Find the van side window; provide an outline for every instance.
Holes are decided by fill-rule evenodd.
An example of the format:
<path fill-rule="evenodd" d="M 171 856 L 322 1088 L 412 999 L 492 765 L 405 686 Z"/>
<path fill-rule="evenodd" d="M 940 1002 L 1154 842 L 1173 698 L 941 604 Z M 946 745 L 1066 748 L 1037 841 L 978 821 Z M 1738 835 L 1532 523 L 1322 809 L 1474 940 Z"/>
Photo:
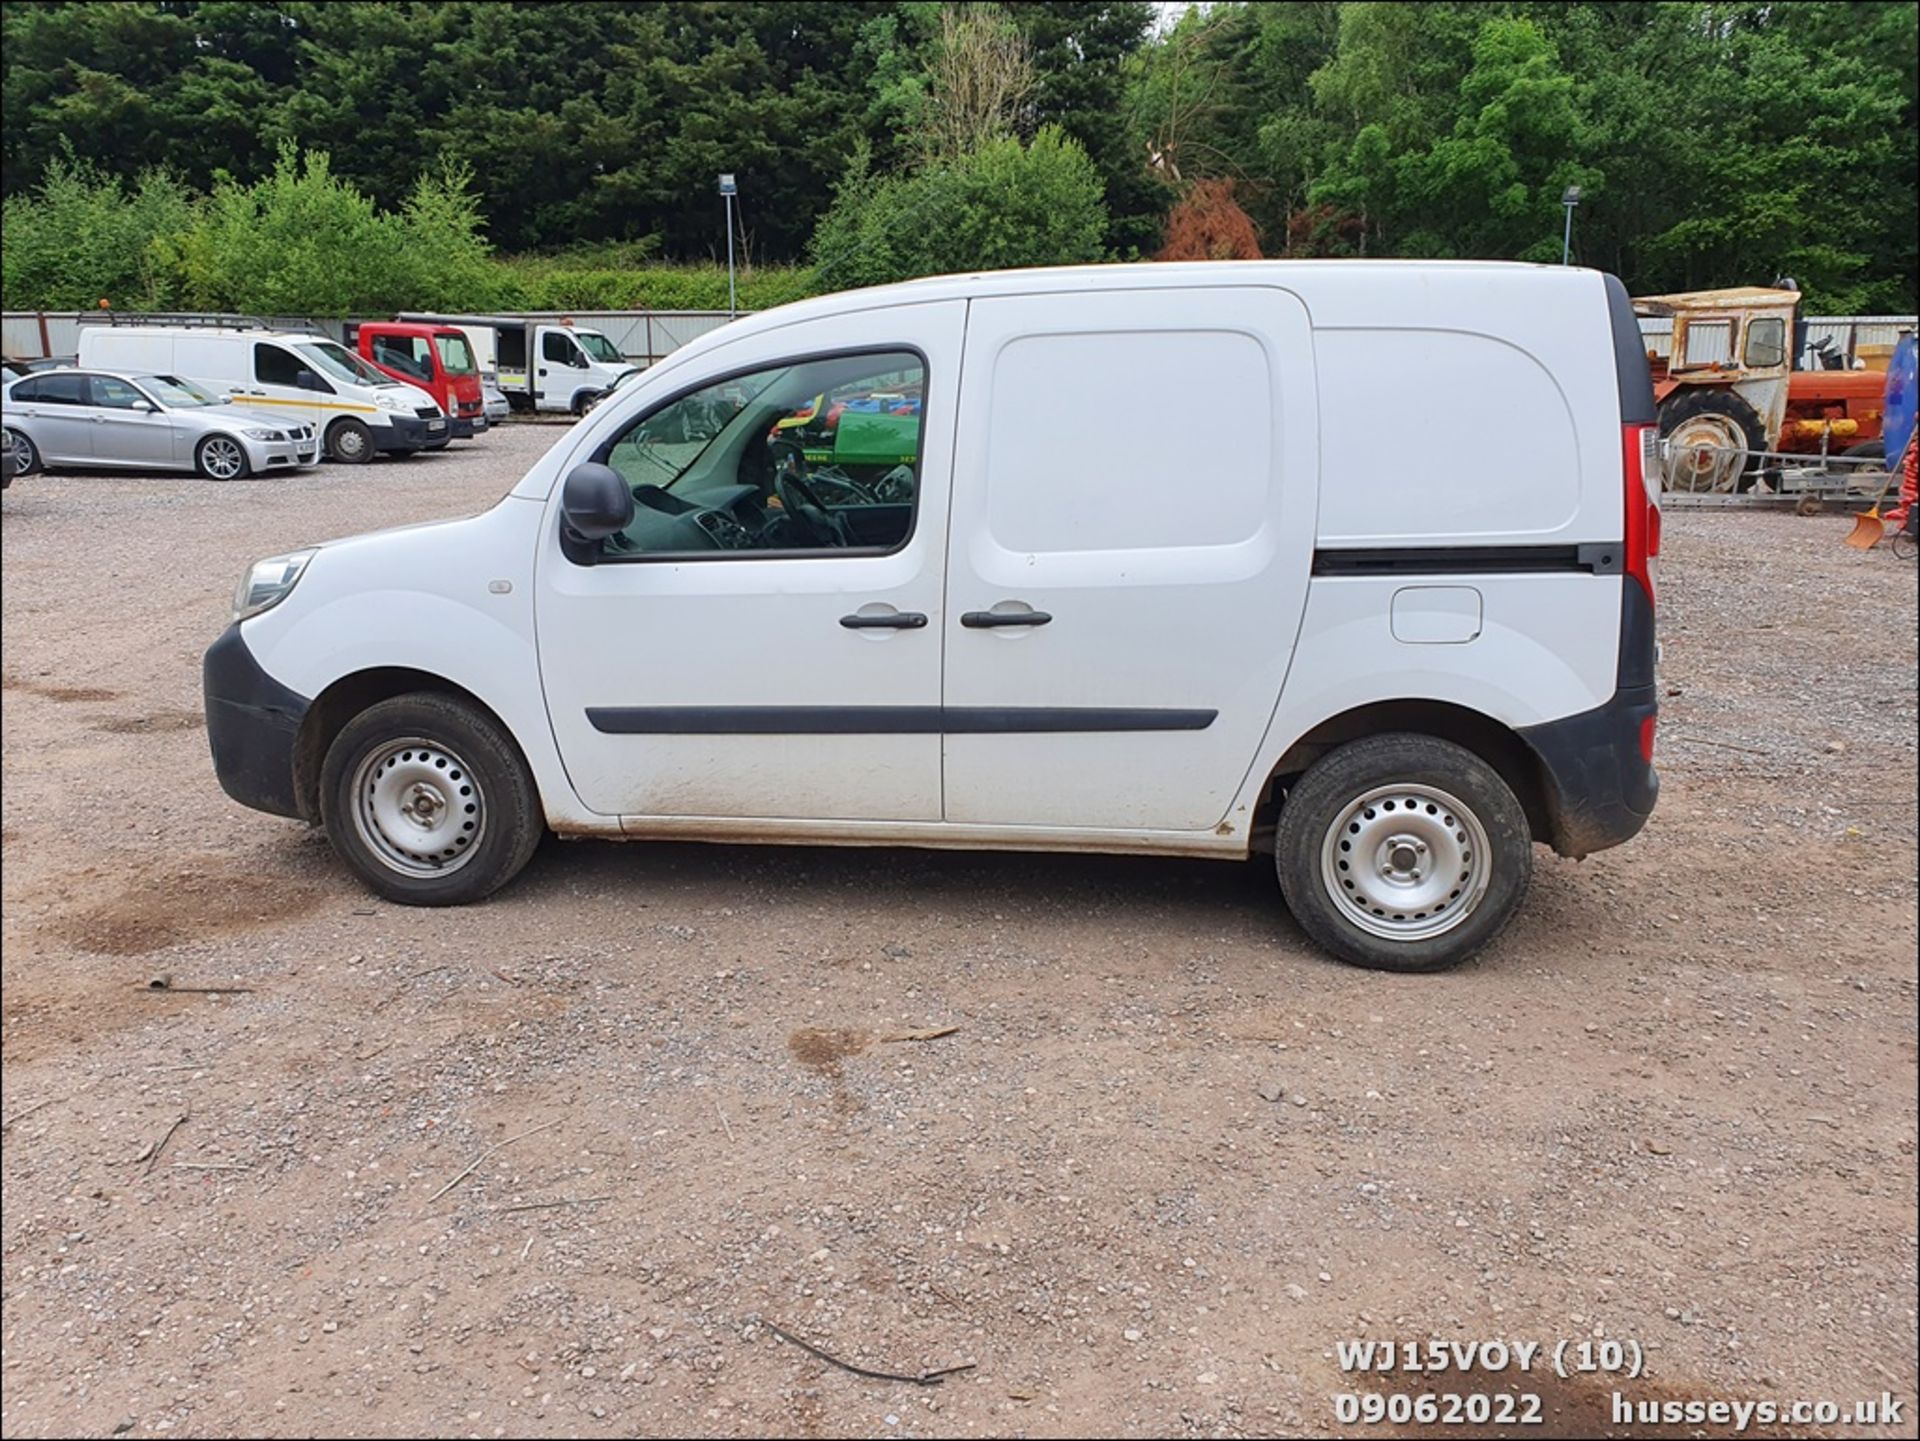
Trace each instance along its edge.
<path fill-rule="evenodd" d="M 372 341 L 372 357 L 377 363 L 422 380 L 432 380 L 433 365 L 426 341 L 421 337 L 380 335 Z"/>
<path fill-rule="evenodd" d="M 542 338 L 542 359 L 576 367 L 580 364 L 575 346 L 571 338 L 558 331 L 547 331 Z"/>
<path fill-rule="evenodd" d="M 254 358 L 255 380 L 260 383 L 292 387 L 298 385 L 298 374 L 303 367 L 291 353 L 277 345 L 260 343 L 255 345 Z"/>
<path fill-rule="evenodd" d="M 639 418 L 596 457 L 620 473 L 634 491 L 637 515 L 627 530 L 604 546 L 603 559 L 726 555 L 744 559 L 771 553 L 886 553 L 904 544 L 914 527 L 923 426 L 924 362 L 912 352 L 883 352 L 788 362 L 718 381 L 667 403 Z"/>

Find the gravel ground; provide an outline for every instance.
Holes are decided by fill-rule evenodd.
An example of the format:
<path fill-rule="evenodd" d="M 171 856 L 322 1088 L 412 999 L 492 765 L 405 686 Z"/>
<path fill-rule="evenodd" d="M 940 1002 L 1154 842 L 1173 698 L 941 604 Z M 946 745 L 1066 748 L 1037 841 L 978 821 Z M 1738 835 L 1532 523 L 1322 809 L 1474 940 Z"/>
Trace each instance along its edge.
<path fill-rule="evenodd" d="M 4 1430 L 6 1434 L 1340 1434 L 1330 1396 L 1391 1383 L 1342 1376 L 1333 1347 L 1343 1337 L 1639 1341 L 1650 1368 L 1629 1399 L 1903 1396 L 1916 1394 L 1915 570 L 1841 545 L 1845 518 L 1677 512 L 1666 523 L 1661 807 L 1641 839 L 1578 864 L 1540 853 L 1533 897 L 1497 948 L 1458 973 L 1402 979 L 1341 968 L 1302 941 L 1263 863 L 551 842 L 509 892 L 464 912 L 405 911 L 358 891 L 316 835 L 228 803 L 207 761 L 197 665 L 249 560 L 314 538 L 482 508 L 561 432 L 514 426 L 439 456 L 228 487 L 181 479 L 28 477 L 4 496 Z M 1606 1434 L 1608 1381 L 1507 1380 L 1544 1398 L 1544 1435 Z M 854 1377 L 779 1339 L 775 1324 L 861 1366 L 908 1373 L 972 1363 L 934 1387 Z M 240 994 L 147 994 L 155 972 Z M 1463 1390 L 1461 1379 L 1404 1377 L 1394 1390 Z"/>

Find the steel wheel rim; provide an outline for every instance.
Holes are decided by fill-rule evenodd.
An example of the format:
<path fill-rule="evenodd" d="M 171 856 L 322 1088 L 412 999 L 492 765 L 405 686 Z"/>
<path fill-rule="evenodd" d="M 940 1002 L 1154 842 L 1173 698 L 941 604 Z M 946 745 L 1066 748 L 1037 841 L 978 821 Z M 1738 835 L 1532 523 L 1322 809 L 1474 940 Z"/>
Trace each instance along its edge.
<path fill-rule="evenodd" d="M 352 782 L 353 816 L 357 834 L 368 851 L 395 873 L 415 878 L 447 875 L 471 861 L 485 832 L 486 810 L 482 787 L 465 762 L 449 747 L 416 736 L 385 743 L 368 753 L 356 768 Z"/>
<path fill-rule="evenodd" d="M 1737 460 L 1725 452 L 1745 451 L 1745 437 L 1730 420 L 1718 415 L 1702 414 L 1683 420 L 1666 438 L 1666 459 L 1664 469 L 1668 489 L 1685 493 L 1731 492 L 1744 463 L 1744 454 Z"/>
<path fill-rule="evenodd" d="M 210 475 L 217 480 L 230 480 L 240 474 L 245 460 L 238 443 L 224 437 L 216 437 L 203 443 L 202 450 L 202 463 Z"/>
<path fill-rule="evenodd" d="M 335 436 L 334 449 L 341 458 L 353 458 L 363 453 L 366 447 L 360 432 L 352 427 L 344 427 Z"/>
<path fill-rule="evenodd" d="M 23 433 L 9 429 L 7 433 L 7 444 L 13 453 L 16 474 L 24 473 L 30 468 L 33 454 L 31 443 Z"/>
<path fill-rule="evenodd" d="M 1371 935 L 1393 941 L 1424 941 L 1443 935 L 1465 922 L 1483 899 L 1491 881 L 1492 857 L 1485 829 L 1473 811 L 1449 792 L 1419 782 L 1374 787 L 1343 807 L 1323 838 L 1322 880 L 1344 919 Z"/>

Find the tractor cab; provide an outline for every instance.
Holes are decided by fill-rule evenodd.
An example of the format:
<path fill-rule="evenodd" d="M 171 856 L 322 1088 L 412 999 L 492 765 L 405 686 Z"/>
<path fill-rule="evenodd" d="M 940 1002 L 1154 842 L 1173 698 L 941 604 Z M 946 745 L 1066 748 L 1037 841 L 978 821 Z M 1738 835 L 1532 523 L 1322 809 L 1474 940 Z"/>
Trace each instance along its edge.
<path fill-rule="evenodd" d="M 1741 490 L 1765 477 L 1783 455 L 1830 456 L 1867 465 L 1879 464 L 1884 372 L 1835 368 L 1833 355 L 1807 345 L 1799 291 L 1787 288 L 1740 287 L 1636 298 L 1632 304 L 1639 318 L 1670 321 L 1671 331 L 1665 354 L 1650 345 L 1648 355 L 1667 455 L 1668 487 L 1685 491 Z M 1797 369 L 1795 359 L 1811 353 L 1814 368 Z"/>

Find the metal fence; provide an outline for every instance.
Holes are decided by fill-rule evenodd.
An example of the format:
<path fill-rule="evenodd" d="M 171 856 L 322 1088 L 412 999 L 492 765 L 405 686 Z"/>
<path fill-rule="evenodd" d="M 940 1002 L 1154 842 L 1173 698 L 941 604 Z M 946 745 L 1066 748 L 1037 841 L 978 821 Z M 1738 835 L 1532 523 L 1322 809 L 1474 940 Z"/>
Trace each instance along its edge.
<path fill-rule="evenodd" d="M 602 331 L 629 360 L 642 367 L 649 366 L 686 343 L 728 323 L 730 318 L 726 312 L 692 311 L 578 311 L 505 312 L 532 319 L 568 319 L 579 326 Z M 2 318 L 4 355 L 22 360 L 76 354 L 81 326 L 109 324 L 109 318 L 100 312 L 5 312 Z M 256 317 L 269 328 L 311 333 L 316 330 L 343 341 L 350 320 L 286 316 Z M 174 317 L 184 323 L 205 317 L 181 315 Z"/>

